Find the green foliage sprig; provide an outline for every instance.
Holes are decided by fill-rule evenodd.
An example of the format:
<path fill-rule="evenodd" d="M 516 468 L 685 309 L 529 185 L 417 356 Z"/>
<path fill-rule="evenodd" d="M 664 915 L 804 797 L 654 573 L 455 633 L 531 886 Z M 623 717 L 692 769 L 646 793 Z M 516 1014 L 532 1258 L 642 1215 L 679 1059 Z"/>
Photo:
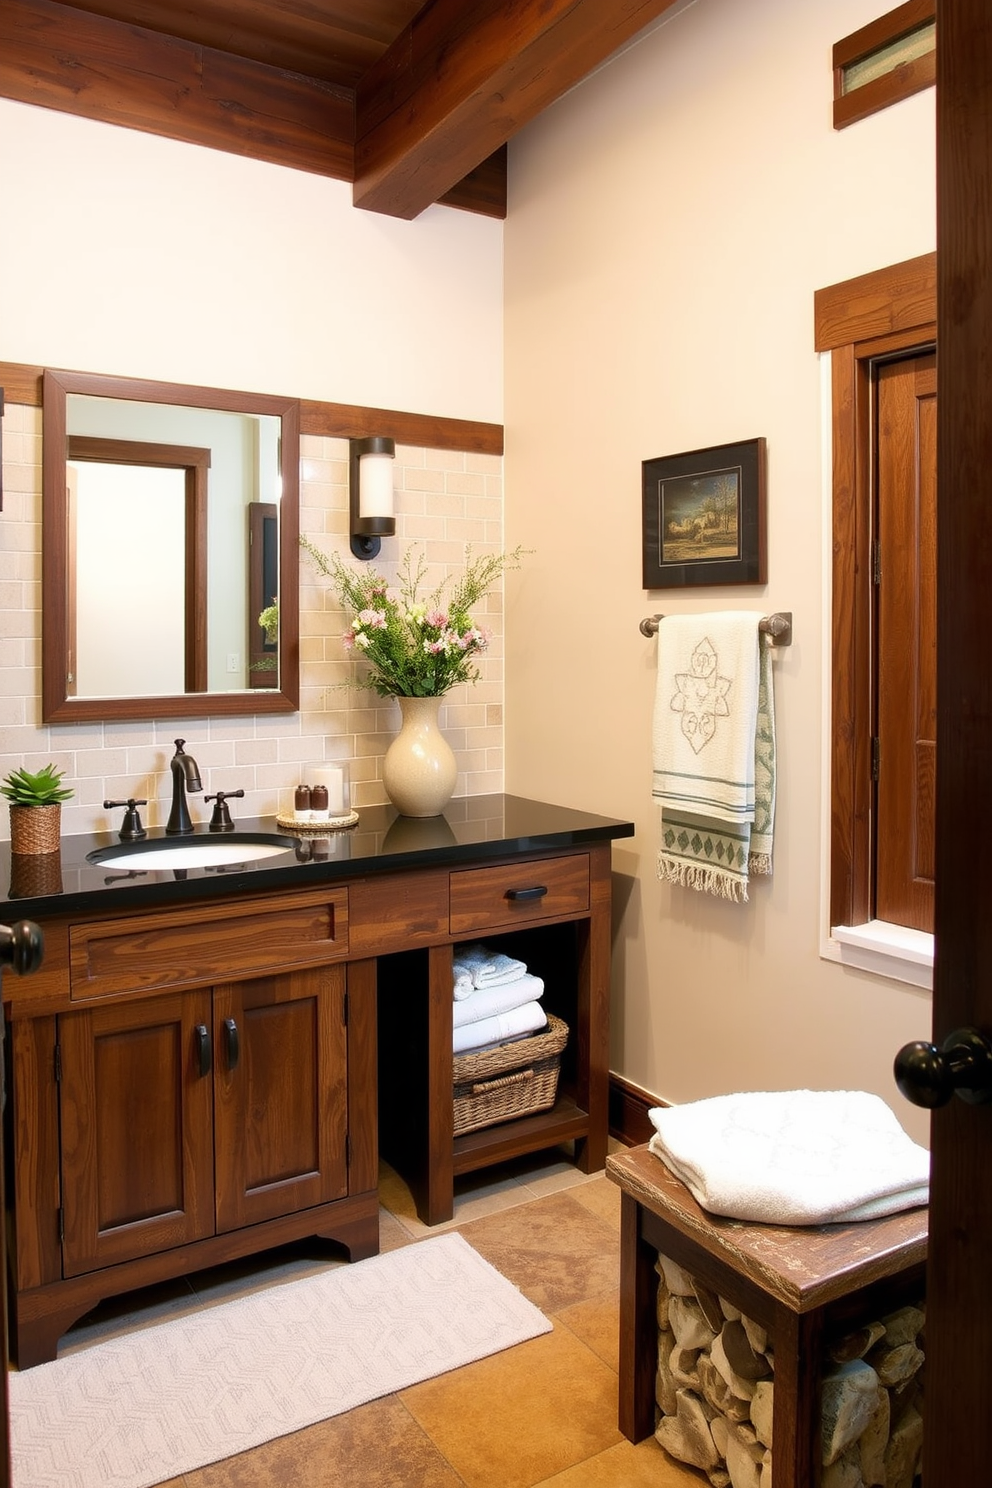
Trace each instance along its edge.
<path fill-rule="evenodd" d="M 335 589 L 342 607 L 353 612 L 353 619 L 343 637 L 345 648 L 368 666 L 360 683 L 381 696 L 440 697 L 456 684 L 478 680 L 479 672 L 475 660 L 488 646 L 489 634 L 473 620 L 471 612 L 488 594 L 506 570 L 519 568 L 524 550 L 520 546 L 508 553 L 472 558 L 467 552 L 465 572 L 456 580 L 445 580 L 422 599 L 420 592 L 429 571 L 423 552 L 407 550 L 399 565 L 396 589 L 391 590 L 386 579 L 373 568 L 349 568 L 336 552 L 328 556 L 304 535 L 300 544 Z"/>
<path fill-rule="evenodd" d="M 62 803 L 74 794 L 71 788 L 60 786 L 65 771 L 57 770 L 51 763 L 35 773 L 22 769 L 11 771 L 0 785 L 0 791 L 12 805 L 39 806 Z"/>

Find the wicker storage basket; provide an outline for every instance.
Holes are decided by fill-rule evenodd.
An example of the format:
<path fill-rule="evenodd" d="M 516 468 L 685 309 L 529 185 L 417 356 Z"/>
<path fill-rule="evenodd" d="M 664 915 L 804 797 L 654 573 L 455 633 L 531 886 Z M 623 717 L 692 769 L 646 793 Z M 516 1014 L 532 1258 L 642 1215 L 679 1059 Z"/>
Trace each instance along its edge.
<path fill-rule="evenodd" d="M 453 1062 L 454 1092 L 454 1131 L 455 1135 L 544 1110 L 554 1105 L 562 1053 L 568 1038 L 568 1025 L 550 1014 L 546 1031 L 489 1050 L 455 1056 Z"/>

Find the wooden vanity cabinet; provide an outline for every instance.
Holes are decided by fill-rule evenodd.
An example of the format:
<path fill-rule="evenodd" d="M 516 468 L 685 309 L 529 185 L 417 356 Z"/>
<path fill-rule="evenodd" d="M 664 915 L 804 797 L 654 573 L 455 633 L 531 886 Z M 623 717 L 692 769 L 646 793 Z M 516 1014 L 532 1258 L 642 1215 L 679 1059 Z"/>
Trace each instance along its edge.
<path fill-rule="evenodd" d="M 341 1242 L 354 1260 L 379 1250 L 375 1086 L 375 962 L 346 963 L 347 941 L 339 934 L 333 947 L 298 945 L 292 955 L 318 963 L 250 977 L 243 963 L 237 980 L 186 986 L 213 973 L 219 923 L 211 916 L 201 964 L 192 945 L 192 910 L 142 915 L 136 942 L 171 947 L 156 971 L 145 965 L 144 977 L 180 983 L 164 991 L 128 993 L 123 980 L 112 993 L 93 995 L 94 982 L 72 950 L 79 939 L 126 948 L 129 918 L 45 927 L 52 953 L 43 998 L 64 983 L 56 1014 L 15 1006 L 10 1028 L 14 1214 L 11 1255 L 14 1284 L 12 1331 L 21 1368 L 55 1357 L 58 1339 L 78 1317 L 109 1296 L 312 1235 Z M 311 922 L 326 924 L 327 890 L 304 907 Z M 172 939 L 178 935 L 188 951 L 177 977 Z M 235 921 L 251 905 L 230 905 Z"/>
<path fill-rule="evenodd" d="M 59 1017 L 58 1048 L 62 1153 L 63 1271 L 70 1276 L 338 1200 L 346 1195 L 347 1072 L 344 967 L 337 965 L 224 986 L 86 1008 Z"/>
<path fill-rule="evenodd" d="M 607 1148 L 612 855 L 607 841 L 551 855 L 521 854 L 483 866 L 460 868 L 445 876 L 443 908 L 447 936 L 422 932 L 423 949 L 406 950 L 398 934 L 385 943 L 378 969 L 380 1150 L 409 1183 L 421 1219 L 432 1225 L 452 1218 L 454 1179 L 479 1169 L 561 1144 L 570 1144 L 577 1166 L 587 1173 L 604 1168 Z M 543 1008 L 561 1017 L 570 1029 L 554 1106 L 455 1137 L 453 1110 L 453 944 L 481 940 L 522 960 L 544 983 Z M 420 924 L 427 926 L 424 905 L 418 905 Z M 353 927 L 360 902 L 352 895 Z"/>
<path fill-rule="evenodd" d="M 422 1219 L 433 1225 L 451 1217 L 456 1177 L 501 1161 L 564 1143 L 587 1173 L 604 1167 L 607 1146 L 612 836 L 629 835 L 628 824 L 579 817 L 595 824 L 585 841 L 541 848 L 527 831 L 451 861 L 433 851 L 386 869 L 352 860 L 349 873 L 317 883 L 288 871 L 283 889 L 186 897 L 175 886 L 170 903 L 135 894 L 131 907 L 100 913 L 100 893 L 45 915 L 31 907 L 45 934 L 44 965 L 25 985 L 10 984 L 8 1002 L 10 1070 L 6 1131 L 13 1339 L 21 1368 L 52 1358 L 67 1327 L 105 1298 L 313 1235 L 337 1241 L 356 1259 L 378 1251 L 378 1145 L 409 1183 Z M 520 957 L 545 982 L 544 1007 L 569 1025 L 554 1107 L 453 1136 L 452 963 L 456 944 L 482 940 Z M 548 812 L 570 824 L 579 815 L 524 802 L 514 807 L 539 835 Z"/>

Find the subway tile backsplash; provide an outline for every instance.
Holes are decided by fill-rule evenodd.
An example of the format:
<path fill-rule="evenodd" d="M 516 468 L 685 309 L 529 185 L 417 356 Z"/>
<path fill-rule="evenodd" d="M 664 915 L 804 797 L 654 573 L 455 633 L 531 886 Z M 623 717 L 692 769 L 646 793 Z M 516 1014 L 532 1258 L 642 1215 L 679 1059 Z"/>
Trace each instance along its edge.
<path fill-rule="evenodd" d="M 171 804 L 170 760 L 174 737 L 184 737 L 200 766 L 205 792 L 245 789 L 234 815 L 265 816 L 291 809 L 293 790 L 308 762 L 348 760 L 351 767 L 353 802 L 358 808 L 386 801 L 381 779 L 381 759 L 400 722 L 397 704 L 350 685 L 355 669 L 340 643 L 347 621 L 332 591 L 304 553 L 300 555 L 301 701 L 298 713 L 275 716 L 48 725 L 41 724 L 41 409 L 8 403 L 3 416 L 3 510 L 0 514 L 0 776 L 21 765 L 34 770 L 51 760 L 65 772 L 75 796 L 62 807 L 64 834 L 113 829 L 121 812 L 103 810 L 104 799 L 148 797 L 142 816 L 148 826 L 163 827 Z M 502 463 L 500 458 L 398 445 L 395 472 L 397 539 L 385 539 L 376 567 L 390 579 L 407 544 L 422 544 L 429 566 L 430 586 L 462 568 L 468 543 L 474 555 L 502 550 Z M 485 794 L 503 789 L 503 622 L 501 594 L 494 594 L 479 618 L 493 636 L 476 684 L 451 689 L 440 719 L 459 763 L 458 795 Z M 348 441 L 304 435 L 301 440 L 300 529 L 326 551 L 338 550 L 348 562 Z M 210 811 L 193 795 L 190 809 L 195 820 L 206 820 Z M 0 808 L 0 839 L 9 837 L 8 813 Z"/>

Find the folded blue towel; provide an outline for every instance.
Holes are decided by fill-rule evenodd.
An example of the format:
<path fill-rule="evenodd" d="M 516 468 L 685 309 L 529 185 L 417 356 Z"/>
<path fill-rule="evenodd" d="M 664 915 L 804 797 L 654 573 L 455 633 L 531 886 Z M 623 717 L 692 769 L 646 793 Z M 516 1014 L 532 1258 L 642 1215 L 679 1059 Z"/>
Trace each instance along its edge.
<path fill-rule="evenodd" d="M 510 983 L 527 974 L 525 963 L 488 947 L 481 943 L 469 943 L 454 947 L 454 997 L 456 1001 L 469 997 L 478 989 Z"/>

